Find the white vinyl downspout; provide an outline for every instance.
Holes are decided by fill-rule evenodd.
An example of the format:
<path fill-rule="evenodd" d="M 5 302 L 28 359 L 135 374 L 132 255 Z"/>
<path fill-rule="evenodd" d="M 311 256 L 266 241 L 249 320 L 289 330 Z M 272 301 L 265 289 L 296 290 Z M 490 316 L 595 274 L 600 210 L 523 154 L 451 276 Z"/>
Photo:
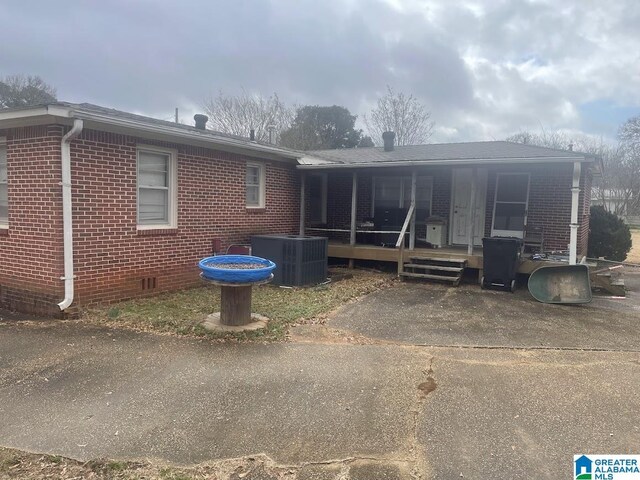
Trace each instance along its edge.
<path fill-rule="evenodd" d="M 570 230 L 569 257 L 569 261 L 570 265 L 575 265 L 577 262 L 577 240 L 579 224 L 578 220 L 579 198 L 580 188 L 581 166 L 581 162 L 575 162 L 573 170 L 572 187 L 571 217 Z"/>
<path fill-rule="evenodd" d="M 71 305 L 74 299 L 74 270 L 73 247 L 72 195 L 71 182 L 71 171 L 70 142 L 82 132 L 83 128 L 83 120 L 75 119 L 72 129 L 61 140 L 62 190 L 63 226 L 64 276 L 60 278 L 65 281 L 65 299 L 57 305 L 63 311 Z"/>

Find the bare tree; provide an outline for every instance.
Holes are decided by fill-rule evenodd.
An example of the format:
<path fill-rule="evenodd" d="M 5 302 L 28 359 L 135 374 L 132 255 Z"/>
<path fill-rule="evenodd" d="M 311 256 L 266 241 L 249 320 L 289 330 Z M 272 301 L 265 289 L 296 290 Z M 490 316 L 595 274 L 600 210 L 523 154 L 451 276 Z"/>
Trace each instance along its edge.
<path fill-rule="evenodd" d="M 640 157 L 637 150 L 632 147 L 633 143 L 632 138 L 638 138 L 636 145 L 640 144 L 640 128 L 637 129 L 638 135 L 634 137 L 631 119 L 621 127 L 619 135 L 620 143 L 616 145 L 610 145 L 586 135 L 572 135 L 559 131 L 546 131 L 542 129 L 541 133 L 533 133 L 525 131 L 510 136 L 505 140 L 514 142 L 563 150 L 569 150 L 571 145 L 573 151 L 582 152 L 600 157 L 603 164 L 603 175 L 595 179 L 591 194 L 593 199 L 597 200 L 608 211 L 620 216 L 635 215 L 640 209 Z"/>
<path fill-rule="evenodd" d="M 620 128 L 618 134 L 618 138 L 622 143 L 633 146 L 640 149 L 640 116 L 636 116 L 628 119 Z"/>
<path fill-rule="evenodd" d="M 386 94 L 377 101 L 376 107 L 372 109 L 368 115 L 364 115 L 363 119 L 369 133 L 375 143 L 379 144 L 382 139 L 382 133 L 386 131 L 392 131 L 396 134 L 395 138 L 397 145 L 413 145 L 426 143 L 431 136 L 435 124 L 431 120 L 431 114 L 416 97 L 402 93 L 397 93 L 388 85 Z"/>
<path fill-rule="evenodd" d="M 527 131 L 523 131 L 505 138 L 507 141 L 562 150 L 572 150 L 595 155 L 600 155 L 602 148 L 605 148 L 605 144 L 599 139 L 579 134 L 573 135 L 560 131 L 548 131 L 542 128 L 540 133 L 534 133 Z"/>
<path fill-rule="evenodd" d="M 627 206 L 626 215 L 640 216 L 640 116 L 629 118 L 626 122 L 622 124 L 618 131 L 619 149 L 619 158 L 615 167 L 616 177 L 616 186 L 622 194 Z"/>
<path fill-rule="evenodd" d="M 0 80 L 0 108 L 17 108 L 40 104 L 56 102 L 56 89 L 46 83 L 39 76 L 9 75 Z"/>
<path fill-rule="evenodd" d="M 206 101 L 203 107 L 209 118 L 209 126 L 214 130 L 230 134 L 248 137 L 251 129 L 255 130 L 255 139 L 259 141 L 268 142 L 270 138 L 270 130 L 272 130 L 273 141 L 277 142 L 282 131 L 290 127 L 294 114 L 293 109 L 285 105 L 275 93 L 268 97 L 248 93 L 243 89 L 240 95 L 226 95 L 222 91 L 216 96 Z"/>

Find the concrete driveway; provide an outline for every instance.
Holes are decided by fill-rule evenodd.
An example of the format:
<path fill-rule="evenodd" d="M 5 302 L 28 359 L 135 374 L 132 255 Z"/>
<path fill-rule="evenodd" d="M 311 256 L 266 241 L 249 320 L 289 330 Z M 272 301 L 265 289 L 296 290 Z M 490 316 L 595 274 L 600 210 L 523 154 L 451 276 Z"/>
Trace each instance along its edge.
<path fill-rule="evenodd" d="M 475 285 L 464 285 L 454 288 L 439 284 L 407 282 L 373 294 L 358 302 L 344 307 L 335 314 L 328 325 L 372 338 L 415 345 L 585 349 L 627 351 L 640 351 L 640 269 L 626 272 L 626 282 L 630 290 L 624 299 L 596 296 L 590 304 L 569 306 L 544 304 L 536 302 L 523 286 L 514 294 L 492 290 L 482 290 Z"/>
<path fill-rule="evenodd" d="M 629 337 L 638 338 L 625 307 L 615 315 L 630 328 L 615 347 L 612 335 L 599 342 L 600 351 L 580 351 L 586 341 L 592 343 L 607 329 L 602 325 L 597 335 L 577 337 L 571 344 L 569 330 L 558 340 L 541 328 L 523 342 L 504 328 L 492 345 L 519 344 L 518 348 L 492 348 L 423 346 L 432 335 L 422 332 L 413 345 L 404 323 L 370 307 L 389 295 L 385 290 L 341 309 L 326 325 L 295 328 L 291 343 L 224 345 L 196 340 L 87 327 L 76 323 L 0 321 L 0 445 L 31 451 L 64 455 L 84 460 L 97 457 L 117 459 L 146 459 L 184 465 L 234 458 L 253 466 L 244 479 L 373 479 L 532 478 L 569 478 L 574 453 L 636 453 L 640 440 L 640 356 Z M 476 327 L 472 336 L 455 336 L 451 332 L 465 330 L 455 322 L 447 334 L 438 301 L 456 296 L 486 298 L 506 296 L 516 307 L 527 298 L 498 293 L 474 293 L 472 288 L 446 290 L 432 285 L 411 285 L 425 300 L 407 305 L 405 316 L 431 308 L 437 335 L 448 335 L 446 343 L 491 345 L 491 335 Z M 467 321 L 498 322 L 477 303 Z M 592 328 L 590 317 L 583 314 L 575 318 L 569 315 L 562 318 Z M 354 318 L 358 304 L 370 312 L 359 324 Z M 384 319 L 387 323 L 387 334 L 371 329 Z M 555 349 L 530 349 L 542 340 Z M 615 312 L 620 303 L 595 307 Z M 552 323 L 553 315 L 548 313 L 543 321 Z M 422 316 L 423 330 L 431 328 Z M 504 313 L 503 321 L 516 322 Z M 409 302 L 396 294 L 396 302 Z"/>

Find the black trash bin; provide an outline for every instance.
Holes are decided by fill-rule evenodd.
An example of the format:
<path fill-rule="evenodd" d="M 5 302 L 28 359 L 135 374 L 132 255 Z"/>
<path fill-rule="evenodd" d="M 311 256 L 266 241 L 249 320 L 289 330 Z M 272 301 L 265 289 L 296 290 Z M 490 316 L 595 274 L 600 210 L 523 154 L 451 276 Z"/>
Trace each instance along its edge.
<path fill-rule="evenodd" d="M 521 238 L 511 237 L 489 237 L 483 239 L 483 275 L 481 281 L 481 288 L 498 288 L 513 292 L 515 291 L 516 275 L 519 262 L 522 242 Z"/>

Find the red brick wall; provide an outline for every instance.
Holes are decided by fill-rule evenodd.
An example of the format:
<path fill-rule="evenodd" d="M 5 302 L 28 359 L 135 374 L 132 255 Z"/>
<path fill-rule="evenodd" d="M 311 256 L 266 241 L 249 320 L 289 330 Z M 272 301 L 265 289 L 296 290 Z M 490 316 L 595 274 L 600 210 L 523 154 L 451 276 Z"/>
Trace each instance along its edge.
<path fill-rule="evenodd" d="M 9 207 L 9 230 L 0 230 L 0 304 L 6 308 L 42 314 L 60 313 L 56 303 L 63 299 L 64 286 L 60 278 L 63 274 L 62 239 L 60 143 L 62 136 L 62 126 L 41 126 L 0 131 L 0 136 L 7 136 L 8 189 Z"/>
<path fill-rule="evenodd" d="M 266 205 L 264 209 L 247 209 L 245 205 L 245 162 L 257 159 L 203 148 L 148 141 L 129 136 L 86 130 L 71 145 L 72 169 L 76 305 L 134 297 L 199 284 L 197 260 L 211 254 L 213 238 L 221 239 L 223 248 L 232 243 L 249 243 L 250 235 L 264 233 L 294 233 L 298 230 L 299 200 L 299 178 L 294 165 L 266 160 Z M 63 134 L 62 126 L 10 130 L 0 134 L 7 135 L 10 214 L 10 229 L 0 233 L 0 300 L 4 305 L 23 310 L 49 314 L 58 312 L 56 304 L 64 297 L 62 237 L 60 140 Z M 136 215 L 136 147 L 153 144 L 177 150 L 178 200 L 177 229 L 162 231 L 138 231 Z M 38 258 L 37 268 L 33 268 L 32 258 Z"/>
<path fill-rule="evenodd" d="M 239 155 L 190 146 L 147 141 L 128 136 L 86 130 L 71 146 L 74 192 L 74 237 L 77 299 L 79 303 L 114 300 L 179 288 L 199 283 L 197 261 L 211 254 L 213 238 L 221 239 L 223 248 L 233 243 L 250 243 L 250 235 L 268 233 L 296 233 L 299 223 L 299 178 L 294 166 L 274 161 L 266 161 L 266 202 L 264 210 L 247 209 L 245 199 L 245 162 L 257 160 Z M 178 226 L 176 230 L 156 231 L 138 231 L 136 227 L 136 146 L 153 144 L 178 150 Z"/>

